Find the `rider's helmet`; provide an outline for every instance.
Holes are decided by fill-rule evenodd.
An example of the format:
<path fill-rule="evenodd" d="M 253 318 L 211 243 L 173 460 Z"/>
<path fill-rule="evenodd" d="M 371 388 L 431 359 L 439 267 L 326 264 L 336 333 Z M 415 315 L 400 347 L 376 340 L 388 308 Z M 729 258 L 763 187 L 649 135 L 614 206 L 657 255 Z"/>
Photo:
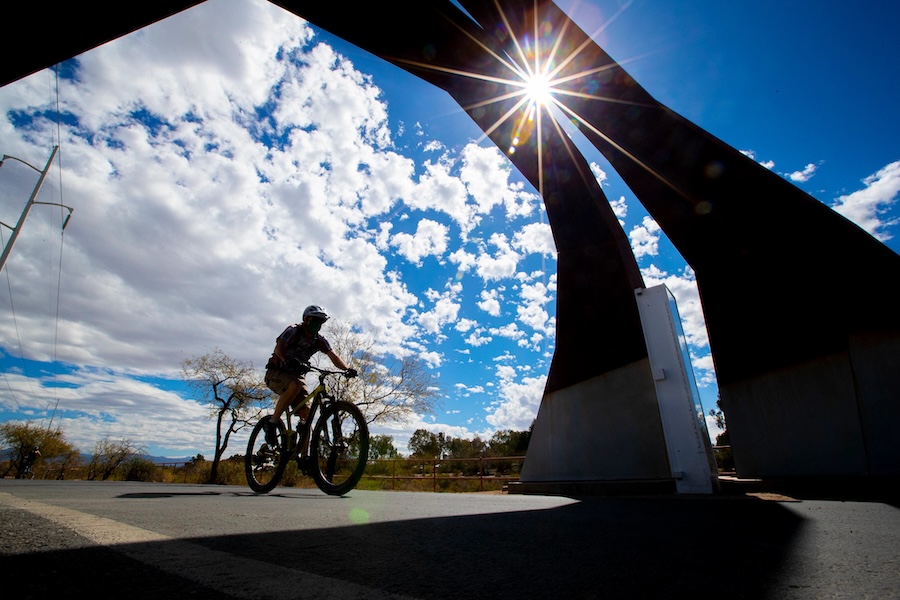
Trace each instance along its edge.
<path fill-rule="evenodd" d="M 320 320 L 323 322 L 328 320 L 329 316 L 321 306 L 315 305 L 309 305 L 303 312 L 303 320 L 306 321 L 307 317 L 312 317 Z"/>

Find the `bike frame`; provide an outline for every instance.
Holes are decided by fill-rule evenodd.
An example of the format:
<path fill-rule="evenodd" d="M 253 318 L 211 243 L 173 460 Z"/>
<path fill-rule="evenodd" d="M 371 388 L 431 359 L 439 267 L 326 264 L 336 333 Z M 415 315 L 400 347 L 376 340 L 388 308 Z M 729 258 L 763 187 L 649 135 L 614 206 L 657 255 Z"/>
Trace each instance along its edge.
<path fill-rule="evenodd" d="M 319 385 L 310 392 L 298 406 L 298 410 L 301 406 L 309 405 L 309 412 L 306 420 L 302 427 L 295 430 L 292 418 L 295 414 L 295 410 L 290 406 L 284 411 L 286 428 L 290 445 L 289 452 L 290 459 L 308 456 L 310 440 L 309 434 L 312 426 L 315 422 L 317 413 L 324 403 L 322 399 L 330 396 L 325 381 L 325 376 L 336 373 L 324 370 L 319 370 Z M 304 439 L 303 447 L 298 447 Z M 296 440 L 294 435 L 295 431 L 297 433 Z"/>

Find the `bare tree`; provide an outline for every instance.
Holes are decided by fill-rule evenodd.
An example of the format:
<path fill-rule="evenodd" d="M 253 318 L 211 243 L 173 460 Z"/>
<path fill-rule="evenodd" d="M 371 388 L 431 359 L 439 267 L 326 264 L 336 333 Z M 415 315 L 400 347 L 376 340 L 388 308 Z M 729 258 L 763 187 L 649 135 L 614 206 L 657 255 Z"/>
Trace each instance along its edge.
<path fill-rule="evenodd" d="M 143 448 L 135 445 L 128 439 L 117 440 L 105 439 L 95 444 L 91 460 L 88 466 L 87 480 L 95 480 L 99 478 L 104 481 L 110 478 L 118 468 L 128 460 L 137 455 L 144 452 Z"/>
<path fill-rule="evenodd" d="M 359 372 L 355 379 L 337 379 L 332 384 L 332 392 L 338 397 L 351 401 L 359 406 L 369 423 L 377 422 L 402 421 L 413 415 L 432 412 L 438 405 L 441 393 L 433 374 L 429 372 L 425 363 L 414 356 L 388 357 L 377 352 L 372 335 L 352 331 L 346 323 L 333 319 L 328 321 L 325 335 L 338 355 Z"/>
<path fill-rule="evenodd" d="M 215 454 L 211 466 L 209 482 L 216 483 L 218 476 L 218 467 L 228 445 L 231 435 L 258 419 L 262 410 L 268 403 L 271 393 L 266 386 L 261 375 L 255 370 L 252 364 L 236 360 L 228 356 L 218 347 L 213 352 L 197 357 L 187 359 L 182 362 L 182 378 L 208 402 L 211 410 L 211 417 L 216 419 L 216 433 Z"/>

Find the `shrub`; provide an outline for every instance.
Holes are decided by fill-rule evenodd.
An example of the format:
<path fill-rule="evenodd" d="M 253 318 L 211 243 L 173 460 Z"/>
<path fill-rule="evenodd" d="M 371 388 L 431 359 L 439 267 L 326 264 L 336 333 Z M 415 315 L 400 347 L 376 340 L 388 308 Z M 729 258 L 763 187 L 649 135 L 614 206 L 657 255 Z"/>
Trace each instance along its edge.
<path fill-rule="evenodd" d="M 161 469 L 151 461 L 147 459 L 139 457 L 134 457 L 122 465 L 122 471 L 123 479 L 127 481 L 162 482 L 163 480 Z"/>
<path fill-rule="evenodd" d="M 220 461 L 218 468 L 216 484 L 225 485 L 241 485 L 246 484 L 246 477 L 244 471 L 244 466 L 243 461 L 231 460 Z M 207 469 L 207 478 L 209 474 L 209 469 Z"/>

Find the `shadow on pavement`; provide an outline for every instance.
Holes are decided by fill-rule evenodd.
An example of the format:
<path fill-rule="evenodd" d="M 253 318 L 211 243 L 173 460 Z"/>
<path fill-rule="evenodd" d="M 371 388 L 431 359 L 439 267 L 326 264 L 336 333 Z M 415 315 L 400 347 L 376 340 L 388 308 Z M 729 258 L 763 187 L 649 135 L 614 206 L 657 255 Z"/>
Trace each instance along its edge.
<path fill-rule="evenodd" d="M 198 539 L 194 542 L 215 549 L 415 597 L 431 599 L 516 598 L 655 598 L 666 597 L 765 598 L 768 584 L 780 571 L 783 558 L 803 524 L 801 519 L 777 503 L 750 498 L 734 499 L 651 498 L 586 498 L 577 503 L 549 510 L 400 521 L 324 529 Z"/>
<path fill-rule="evenodd" d="M 779 503 L 752 498 L 629 497 L 625 498 L 586 498 L 562 507 L 543 510 L 409 520 L 365 524 L 365 514 L 356 514 L 358 525 L 272 533 L 204 537 L 185 540 L 215 550 L 417 598 L 437 600 L 595 598 L 767 598 L 805 522 Z M 4 571 L 19 574 L 9 589 L 19 599 L 57 597 L 123 597 L 132 600 L 167 598 L 217 599 L 230 597 L 186 579 L 147 566 L 105 547 L 78 547 L 63 540 L 54 546 L 71 549 L 3 556 Z M 350 496 L 339 503 L 341 511 L 358 510 Z M 153 542 L 164 553 L 168 542 Z M 266 577 L 264 573 L 247 573 L 248 578 Z M 60 531 L 56 535 L 77 535 Z"/>

